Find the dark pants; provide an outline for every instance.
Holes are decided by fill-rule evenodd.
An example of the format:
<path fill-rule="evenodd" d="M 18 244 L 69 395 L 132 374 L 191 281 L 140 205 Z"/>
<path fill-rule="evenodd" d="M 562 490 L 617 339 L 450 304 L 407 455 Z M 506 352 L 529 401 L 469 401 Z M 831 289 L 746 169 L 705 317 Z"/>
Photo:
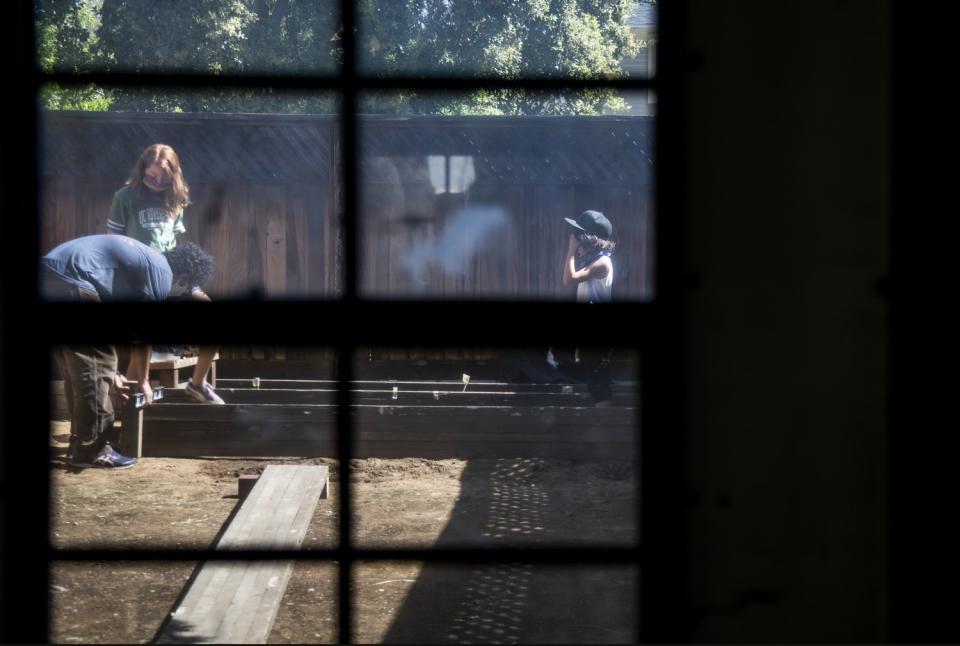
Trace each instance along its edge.
<path fill-rule="evenodd" d="M 543 348 L 520 351 L 515 359 L 508 364 L 507 372 L 509 381 L 551 383 L 585 383 L 594 403 L 612 400 L 612 392 L 610 372 L 610 360 L 613 348 L 566 348 L 552 347 L 550 350 L 558 364 L 555 368 L 546 361 L 547 350 Z"/>
<path fill-rule="evenodd" d="M 96 345 L 92 346 L 61 346 L 53 350 L 54 358 L 64 382 L 64 388 L 71 421 L 70 446 L 68 452 L 70 456 L 95 454 L 107 441 L 114 441 L 113 424 L 115 417 L 115 409 L 112 397 L 114 378 L 118 369 L 118 358 L 114 345 Z M 49 300 L 86 301 L 100 301 L 98 294 L 94 291 L 79 288 L 64 282 L 51 272 L 42 270 L 43 296 Z"/>
<path fill-rule="evenodd" d="M 71 456 L 94 454 L 102 448 L 105 443 L 115 441 L 113 426 L 115 411 L 113 396 L 113 383 L 118 367 L 118 358 L 114 346 L 110 345 L 92 346 L 65 346 L 54 349 L 54 356 L 59 370 L 64 380 L 64 389 L 71 420 L 70 449 Z"/>
<path fill-rule="evenodd" d="M 575 381 L 585 383 L 594 403 L 610 401 L 613 397 L 610 373 L 610 358 L 613 352 L 613 348 L 577 348 L 573 349 L 553 348 L 554 357 L 558 364 L 557 371 Z"/>

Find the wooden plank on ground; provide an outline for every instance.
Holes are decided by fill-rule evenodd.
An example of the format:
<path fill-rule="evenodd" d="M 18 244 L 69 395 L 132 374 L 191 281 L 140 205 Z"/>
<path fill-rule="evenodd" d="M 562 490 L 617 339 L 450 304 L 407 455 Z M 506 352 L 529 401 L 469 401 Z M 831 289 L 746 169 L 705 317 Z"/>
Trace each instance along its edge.
<path fill-rule="evenodd" d="M 158 637 L 157 643 L 266 643 L 293 568 L 293 561 L 283 561 L 210 561 L 203 564 L 180 604 L 174 611 Z M 301 546 L 318 500 L 327 495 L 328 467 L 324 465 L 268 465 L 216 545 L 216 550 L 269 548 L 297 549 Z"/>

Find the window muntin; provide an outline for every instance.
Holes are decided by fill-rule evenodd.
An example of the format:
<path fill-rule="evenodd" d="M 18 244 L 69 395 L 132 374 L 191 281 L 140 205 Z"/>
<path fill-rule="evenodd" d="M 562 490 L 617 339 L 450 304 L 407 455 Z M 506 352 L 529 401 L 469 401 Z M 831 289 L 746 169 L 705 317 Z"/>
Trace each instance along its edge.
<path fill-rule="evenodd" d="M 559 2 L 529 2 L 494 6 L 482 1 L 417 0 L 403 3 L 360 2 L 357 10 L 358 42 L 358 66 L 361 73 L 389 77 L 478 77 L 514 79 L 571 78 L 612 79 L 621 78 L 624 61 L 635 57 L 641 47 L 629 22 L 655 23 L 655 10 L 645 3 L 637 8 L 632 0 L 622 0 L 600 3 L 585 3 L 566 0 Z"/>
<path fill-rule="evenodd" d="M 355 437 L 351 467 L 354 546 L 367 549 L 489 548 L 632 546 L 639 540 L 638 455 L 640 407 L 637 397 L 638 360 L 631 350 L 602 347 L 543 347 L 526 348 L 372 348 L 357 357 L 353 373 L 359 377 L 352 399 Z M 595 395 L 605 389 L 607 407 L 594 407 Z M 395 364 L 388 380 L 377 379 L 387 362 Z M 606 376 L 592 380 L 593 371 Z"/>
<path fill-rule="evenodd" d="M 449 643 L 635 643 L 640 635 L 636 610 L 639 593 L 639 569 L 633 566 L 561 565 L 519 562 L 514 563 L 478 563 L 467 565 L 416 562 L 364 561 L 356 566 L 354 596 L 357 641 L 361 643 L 426 643 L 438 641 Z M 395 609 L 390 621 L 385 621 L 384 607 Z"/>
<path fill-rule="evenodd" d="M 179 156 L 191 203 L 182 212 L 186 231 L 178 239 L 195 242 L 215 258 L 215 274 L 205 289 L 213 299 L 327 299 L 339 296 L 342 281 L 341 212 L 342 176 L 338 152 L 340 135 L 339 96 L 328 91 L 255 90 L 181 90 L 155 87 L 133 88 L 104 88 L 107 94 L 140 95 L 155 103 L 193 106 L 202 111 L 188 114 L 158 111 L 114 112 L 41 110 L 41 256 L 63 242 L 81 236 L 107 233 L 107 220 L 115 193 L 124 186 L 139 155 L 156 142 L 172 146 Z"/>
<path fill-rule="evenodd" d="M 344 309 L 345 311 L 349 309 L 349 307 L 345 307 Z M 347 170 L 349 171 L 347 171 L 348 175 L 348 177 L 351 171 Z M 345 347 L 349 346 L 351 344 L 347 343 Z M 349 132 L 349 129 L 348 130 Z"/>
<path fill-rule="evenodd" d="M 446 92 L 364 94 L 360 101 L 384 114 L 359 117 L 360 297 L 429 299 L 576 300 L 576 285 L 563 285 L 561 279 L 570 231 L 563 218 L 574 218 L 587 209 L 603 211 L 613 224 L 615 251 L 612 299 L 645 301 L 653 299 L 653 263 L 655 155 L 655 117 L 569 116 L 584 92 L 520 92 L 517 113 L 494 116 L 434 114 L 443 111 L 466 109 L 478 100 L 475 95 Z M 409 116 L 410 105 L 435 113 Z"/>
<path fill-rule="evenodd" d="M 169 624 L 171 610 L 199 564 L 191 561 L 61 561 L 53 562 L 50 569 L 50 591 L 51 621 L 48 643 L 152 643 L 163 626 L 175 633 L 178 626 Z M 269 638 L 271 642 L 304 643 L 338 643 L 337 596 L 339 569 L 335 563 L 323 560 L 296 560 L 287 587 L 287 594 L 304 601 L 296 606 L 280 604 Z M 100 621 L 79 621 L 79 617 L 100 617 Z M 104 599 L 109 599 L 109 612 L 103 613 Z M 122 593 L 117 585 L 123 581 Z"/>

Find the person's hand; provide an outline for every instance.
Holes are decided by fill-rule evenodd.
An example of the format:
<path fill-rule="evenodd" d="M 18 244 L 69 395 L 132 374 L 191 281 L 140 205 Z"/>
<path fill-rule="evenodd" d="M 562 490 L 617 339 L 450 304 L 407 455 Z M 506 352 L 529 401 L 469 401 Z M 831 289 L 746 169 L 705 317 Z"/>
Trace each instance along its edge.
<path fill-rule="evenodd" d="M 568 244 L 568 254 L 572 254 L 576 252 L 580 245 L 580 243 L 576 235 L 571 233 L 569 237 Z"/>
<path fill-rule="evenodd" d="M 144 394 L 144 405 L 150 405 L 153 401 L 153 389 L 149 381 L 145 379 L 146 380 L 135 382 L 136 390 Z M 133 381 L 128 383 L 134 383 Z"/>
<path fill-rule="evenodd" d="M 130 388 L 126 379 L 122 374 L 116 373 L 114 376 L 113 385 L 116 392 L 120 399 L 124 402 L 128 401 L 130 398 L 129 391 L 130 393 Z"/>
<path fill-rule="evenodd" d="M 140 389 L 144 396 L 144 405 L 151 405 L 153 402 L 153 389 L 149 381 L 145 380 L 139 384 Z"/>

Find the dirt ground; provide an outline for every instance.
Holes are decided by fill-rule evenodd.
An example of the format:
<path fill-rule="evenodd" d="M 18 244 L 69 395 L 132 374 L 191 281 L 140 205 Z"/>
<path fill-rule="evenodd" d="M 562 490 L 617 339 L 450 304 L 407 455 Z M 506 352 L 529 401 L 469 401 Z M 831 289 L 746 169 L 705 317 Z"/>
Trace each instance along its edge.
<path fill-rule="evenodd" d="M 636 512 L 633 464 L 629 461 L 597 463 L 537 459 L 431 460 L 410 458 L 354 460 L 350 470 L 354 494 L 354 540 L 358 547 L 504 546 L 629 545 L 635 540 Z M 357 564 L 353 573 L 354 642 L 363 643 L 633 643 L 638 573 L 628 566 L 541 565 L 525 564 L 457 565 L 413 562 L 371 561 Z M 317 463 L 331 466 L 330 496 L 319 501 L 302 549 L 336 546 L 341 475 L 335 460 L 251 460 L 143 458 L 135 468 L 123 471 L 69 468 L 63 459 L 70 423 L 55 420 L 51 422 L 52 544 L 62 548 L 209 548 L 237 503 L 237 473 L 275 463 Z M 50 641 L 54 643 L 142 643 L 152 641 L 198 563 L 192 562 L 60 562 L 52 564 Z M 298 560 L 268 642 L 273 643 L 337 643 L 337 565 L 332 563 Z"/>

